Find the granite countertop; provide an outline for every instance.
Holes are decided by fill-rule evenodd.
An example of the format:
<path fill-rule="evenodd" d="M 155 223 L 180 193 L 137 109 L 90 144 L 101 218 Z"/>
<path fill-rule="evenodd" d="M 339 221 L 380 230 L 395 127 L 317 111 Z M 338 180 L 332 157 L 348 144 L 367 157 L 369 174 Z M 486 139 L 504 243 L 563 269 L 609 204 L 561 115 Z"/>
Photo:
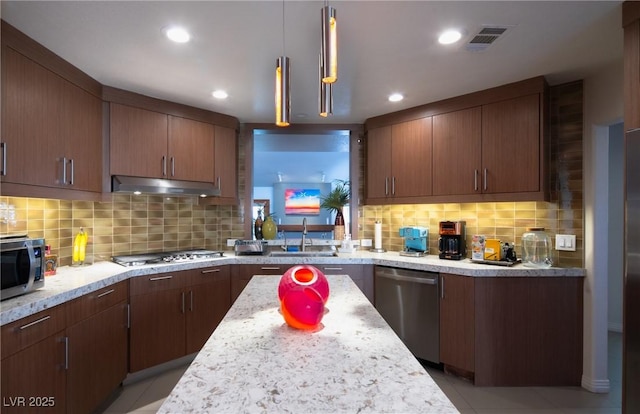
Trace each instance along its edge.
<path fill-rule="evenodd" d="M 232 252 L 226 252 L 224 257 L 172 264 L 158 264 L 135 267 L 124 267 L 111 262 L 103 262 L 77 267 L 59 267 L 56 275 L 45 277 L 45 287 L 34 292 L 0 302 L 0 326 L 63 303 L 129 278 L 168 272 L 200 268 L 214 265 L 241 264 L 369 264 L 436 272 L 450 273 L 475 277 L 511 277 L 516 276 L 539 277 L 583 277 L 586 271 L 581 268 L 562 268 L 534 269 L 518 265 L 511 267 L 503 267 L 472 263 L 468 260 L 457 261 L 441 260 L 435 255 L 428 255 L 424 257 L 405 257 L 396 252 L 374 253 L 367 251 L 357 251 L 353 253 L 340 253 L 335 257 L 279 257 L 257 256 L 237 256 Z"/>
<path fill-rule="evenodd" d="M 259 276 L 253 278 L 160 408 L 159 413 L 213 412 L 218 413 L 276 412 L 281 413 L 458 413 L 456 409 L 424 369 L 347 275 L 328 275 L 331 291 L 321 329 L 315 332 L 301 331 L 288 327 L 279 311 L 277 292 L 279 277 Z"/>

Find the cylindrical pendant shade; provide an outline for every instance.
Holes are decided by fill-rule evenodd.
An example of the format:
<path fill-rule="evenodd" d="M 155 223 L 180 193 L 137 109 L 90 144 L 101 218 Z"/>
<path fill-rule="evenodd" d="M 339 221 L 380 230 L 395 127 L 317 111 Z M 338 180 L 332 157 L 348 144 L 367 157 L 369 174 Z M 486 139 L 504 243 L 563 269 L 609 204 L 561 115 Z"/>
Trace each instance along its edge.
<path fill-rule="evenodd" d="M 333 98 L 332 93 L 333 85 L 322 82 L 323 69 L 322 62 L 322 58 L 320 55 L 319 62 L 319 116 L 326 117 L 332 114 L 333 110 Z"/>
<path fill-rule="evenodd" d="M 276 72 L 275 99 L 276 121 L 276 126 L 288 126 L 290 123 L 290 70 L 289 57 L 282 56 L 277 59 Z"/>
<path fill-rule="evenodd" d="M 322 45 L 321 52 L 323 72 L 322 77 L 322 81 L 325 83 L 333 83 L 337 81 L 337 29 L 336 10 L 330 6 L 324 6 L 321 11 Z"/>

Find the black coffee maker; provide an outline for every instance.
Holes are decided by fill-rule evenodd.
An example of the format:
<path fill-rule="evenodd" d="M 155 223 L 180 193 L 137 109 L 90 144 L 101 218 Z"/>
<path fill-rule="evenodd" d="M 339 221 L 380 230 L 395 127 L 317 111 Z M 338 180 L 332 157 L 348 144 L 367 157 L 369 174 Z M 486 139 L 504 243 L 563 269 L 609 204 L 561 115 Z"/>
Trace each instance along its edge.
<path fill-rule="evenodd" d="M 465 229 L 465 221 L 444 221 L 439 223 L 439 259 L 460 260 L 466 258 Z"/>

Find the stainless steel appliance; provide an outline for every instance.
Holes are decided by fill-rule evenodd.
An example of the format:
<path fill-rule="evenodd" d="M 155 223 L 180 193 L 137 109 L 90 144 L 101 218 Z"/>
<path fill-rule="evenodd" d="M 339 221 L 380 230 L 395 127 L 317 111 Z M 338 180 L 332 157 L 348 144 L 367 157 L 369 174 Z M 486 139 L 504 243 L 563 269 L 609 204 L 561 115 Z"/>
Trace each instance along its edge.
<path fill-rule="evenodd" d="M 234 246 L 234 250 L 236 255 L 261 255 L 266 254 L 266 248 L 267 242 L 262 240 L 236 240 Z"/>
<path fill-rule="evenodd" d="M 640 128 L 626 133 L 625 139 L 626 167 L 626 190 L 625 205 L 626 227 L 625 231 L 626 237 L 626 266 L 624 284 L 624 295 L 623 304 L 624 308 L 623 347 L 623 413 L 640 413 L 640 351 Z"/>
<path fill-rule="evenodd" d="M 112 261 L 123 266 L 139 266 L 152 264 L 175 263 L 187 262 L 202 259 L 207 259 L 217 257 L 224 257 L 223 252 L 200 249 L 196 249 L 194 250 L 189 250 L 141 254 L 131 255 L 113 256 Z"/>
<path fill-rule="evenodd" d="M 465 258 L 466 254 L 465 229 L 465 221 L 444 221 L 439 223 L 439 259 L 461 260 Z"/>
<path fill-rule="evenodd" d="M 438 273 L 427 272 L 376 266 L 375 271 L 375 306 L 378 311 L 409 349 L 416 357 L 435 363 L 439 363 L 439 302 Z"/>
<path fill-rule="evenodd" d="M 45 239 L 32 239 L 24 235 L 9 235 L 0 237 L 0 272 L 1 284 L 0 299 L 3 300 L 27 293 L 43 287 L 45 282 L 44 273 Z"/>
<path fill-rule="evenodd" d="M 404 238 L 404 248 L 399 254 L 405 256 L 418 257 L 426 255 L 428 250 L 428 228 L 422 227 L 412 227 L 401 227 L 398 234 Z"/>

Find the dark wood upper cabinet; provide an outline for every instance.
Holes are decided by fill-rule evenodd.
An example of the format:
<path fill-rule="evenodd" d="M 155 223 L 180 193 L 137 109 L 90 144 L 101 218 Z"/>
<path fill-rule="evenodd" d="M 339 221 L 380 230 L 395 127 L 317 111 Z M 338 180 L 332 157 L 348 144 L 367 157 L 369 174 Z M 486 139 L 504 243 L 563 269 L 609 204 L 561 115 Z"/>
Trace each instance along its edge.
<path fill-rule="evenodd" d="M 431 183 L 432 165 L 432 117 L 427 117 L 369 130 L 367 140 L 367 188 L 366 198 L 371 201 L 386 202 L 391 199 L 395 202 L 408 202 L 414 197 L 422 197 L 431 195 L 432 187 Z"/>
<path fill-rule="evenodd" d="M 214 182 L 214 125 L 198 121 L 111 102 L 110 121 L 110 174 L 145 177 L 175 179 L 189 181 Z"/>
<path fill-rule="evenodd" d="M 214 164 L 215 170 L 215 185 L 219 188 L 221 192 L 220 196 L 214 199 L 227 200 L 233 202 L 237 201 L 237 142 L 236 133 L 234 129 L 219 126 L 215 126 L 215 160 Z"/>
<path fill-rule="evenodd" d="M 476 107 L 433 116 L 433 195 L 449 195 L 472 194 L 480 191 L 480 171 L 482 160 L 482 148 L 481 127 L 482 111 L 480 107 Z"/>
<path fill-rule="evenodd" d="M 102 104 L 100 99 L 6 45 L 2 45 L 2 138 L 3 164 L 1 177 L 3 184 L 43 187 L 36 195 L 60 198 L 60 190 L 101 193 L 102 186 Z M 21 188 L 10 185 L 3 189 L 3 195 L 27 195 L 17 191 Z"/>
<path fill-rule="evenodd" d="M 548 160 L 545 150 L 546 84 L 543 77 L 539 77 L 386 115 L 367 120 L 368 131 L 366 176 L 367 204 L 510 201 L 548 200 L 549 196 L 546 183 Z M 433 121 L 433 128 L 425 124 L 418 128 L 411 124 L 419 119 Z M 388 157 L 393 160 L 387 167 Z"/>
<path fill-rule="evenodd" d="M 507 193 L 538 192 L 541 188 L 541 178 L 540 171 L 542 166 L 541 155 L 540 94 L 535 94 L 507 100 L 482 106 L 482 192 L 487 193 Z"/>
<path fill-rule="evenodd" d="M 119 104 L 110 103 L 110 175 L 117 175 L 151 177 L 162 177 L 166 167 L 166 158 L 167 150 L 168 120 L 165 114 Z"/>

